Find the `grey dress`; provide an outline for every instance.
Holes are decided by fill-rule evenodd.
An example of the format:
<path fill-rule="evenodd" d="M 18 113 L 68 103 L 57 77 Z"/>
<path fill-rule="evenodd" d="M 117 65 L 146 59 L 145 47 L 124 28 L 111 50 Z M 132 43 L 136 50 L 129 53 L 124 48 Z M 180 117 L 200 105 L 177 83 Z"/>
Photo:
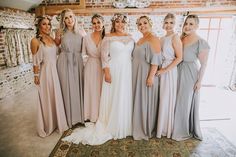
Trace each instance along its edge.
<path fill-rule="evenodd" d="M 202 136 L 200 128 L 199 115 L 199 91 L 194 91 L 193 89 L 198 77 L 199 68 L 198 63 L 198 58 L 199 52 L 200 52 L 205 49 L 209 49 L 209 47 L 208 43 L 204 40 L 200 38 L 197 42 L 190 45 L 184 47 L 183 54 L 183 60 L 178 66 L 178 78 L 177 93 L 175 113 L 174 126 L 172 135 L 172 139 L 179 141 L 188 139 L 189 138 L 193 137 L 200 140 L 202 139 Z"/>
<path fill-rule="evenodd" d="M 146 82 L 147 76 L 148 76 L 151 65 L 161 65 L 161 54 L 155 53 L 148 42 L 146 42 L 140 45 L 136 45 L 133 53 L 132 70 L 132 78 L 133 98 L 133 102 L 134 106 L 133 113 L 133 137 L 135 140 L 139 140 L 143 139 L 147 140 L 151 137 L 155 137 L 156 133 L 158 105 L 158 81 L 159 81 L 158 77 L 154 77 L 154 83 L 152 87 L 147 87 Z"/>
<path fill-rule="evenodd" d="M 83 111 L 83 63 L 81 51 L 82 45 L 82 37 L 80 34 L 69 31 L 66 31 L 63 36 L 61 42 L 61 51 L 58 58 L 57 65 L 58 73 L 62 90 L 62 92 L 65 108 L 67 121 L 68 125 L 70 128 L 75 124 L 79 122 L 83 123 L 84 119 Z"/>

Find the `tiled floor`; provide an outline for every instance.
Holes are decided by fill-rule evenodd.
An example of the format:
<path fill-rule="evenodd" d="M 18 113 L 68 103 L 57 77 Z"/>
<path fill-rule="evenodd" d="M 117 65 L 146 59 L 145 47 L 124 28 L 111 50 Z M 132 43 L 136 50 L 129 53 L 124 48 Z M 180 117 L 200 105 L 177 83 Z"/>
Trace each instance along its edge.
<path fill-rule="evenodd" d="M 35 128 L 36 128 L 35 121 L 36 123 L 36 107 L 37 93 L 34 87 L 26 91 L 16 95 L 12 96 L 0 101 L 0 156 L 7 157 L 44 157 L 48 156 L 60 137 L 59 133 L 54 133 L 50 136 L 44 139 L 37 136 Z M 227 90 L 209 87 L 207 88 L 202 88 L 201 97 L 200 113 L 201 123 L 201 127 L 214 127 L 216 128 L 236 146 L 236 114 L 234 114 L 236 107 L 236 92 L 232 92 Z"/>

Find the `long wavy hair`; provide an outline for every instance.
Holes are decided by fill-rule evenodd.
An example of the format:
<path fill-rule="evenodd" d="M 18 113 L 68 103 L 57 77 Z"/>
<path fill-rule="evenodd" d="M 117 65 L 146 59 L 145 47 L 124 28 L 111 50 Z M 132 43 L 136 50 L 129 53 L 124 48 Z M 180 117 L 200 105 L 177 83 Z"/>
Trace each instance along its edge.
<path fill-rule="evenodd" d="M 91 23 L 93 23 L 93 20 L 96 19 L 100 20 L 101 21 L 104 25 L 104 19 L 100 14 L 94 14 L 91 19 Z M 103 39 L 105 35 L 105 28 L 103 24 L 103 26 L 101 33 L 101 38 Z"/>
<path fill-rule="evenodd" d="M 79 29 L 78 22 L 77 18 L 71 9 L 65 9 L 61 12 L 60 17 L 60 29 L 61 29 L 65 32 L 67 29 L 67 27 L 65 23 L 65 15 L 67 12 L 71 12 L 74 20 L 74 24 L 73 31 L 75 33 L 79 33 Z"/>
<path fill-rule="evenodd" d="M 52 29 L 51 21 L 51 17 L 47 15 L 42 15 L 44 16 L 38 16 L 35 20 L 36 34 L 36 38 L 39 40 L 45 45 L 45 42 L 44 42 L 42 37 L 40 33 L 40 26 L 43 20 L 45 19 L 49 20 L 49 25 L 51 26 L 50 29 Z"/>
<path fill-rule="evenodd" d="M 115 13 L 111 20 L 112 24 L 112 26 L 110 32 L 111 33 L 112 33 L 116 32 L 115 27 L 115 23 L 117 19 L 118 21 L 118 19 L 123 21 L 121 22 L 128 23 L 128 17 L 125 15 L 121 13 Z"/>
<path fill-rule="evenodd" d="M 186 33 L 184 33 L 183 29 L 186 23 L 187 19 L 191 18 L 195 20 L 194 21 L 197 23 L 195 24 L 199 24 L 199 17 L 197 15 L 191 14 L 193 15 L 188 15 L 185 19 L 182 29 L 182 33 L 180 37 L 182 40 L 185 36 L 186 38 Z"/>

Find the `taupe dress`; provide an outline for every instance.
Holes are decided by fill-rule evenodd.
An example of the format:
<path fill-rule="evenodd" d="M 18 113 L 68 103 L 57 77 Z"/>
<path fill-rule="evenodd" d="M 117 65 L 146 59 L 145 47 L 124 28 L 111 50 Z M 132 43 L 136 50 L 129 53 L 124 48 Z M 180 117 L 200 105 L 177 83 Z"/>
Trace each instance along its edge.
<path fill-rule="evenodd" d="M 159 81 L 158 77 L 154 77 L 154 83 L 152 87 L 147 87 L 146 82 L 147 76 L 148 76 L 151 65 L 160 65 L 162 58 L 160 52 L 159 54 L 155 53 L 148 42 L 146 42 L 140 45 L 136 45 L 133 53 L 132 68 L 132 78 L 133 98 L 133 102 L 134 106 L 133 113 L 133 137 L 135 140 L 139 140 L 143 139 L 147 140 L 152 137 L 156 136 L 157 117 L 158 107 L 158 91 L 159 91 L 158 87 Z"/>
<path fill-rule="evenodd" d="M 45 46 L 42 42 L 39 47 L 38 52 L 34 55 L 33 56 L 33 62 L 34 66 L 39 66 L 40 70 L 40 84 L 38 85 L 39 101 L 37 109 L 38 116 L 37 121 L 37 131 L 39 136 L 44 137 L 48 136 L 49 135 L 56 129 L 58 129 L 60 133 L 68 129 L 65 113 L 61 90 L 57 71 L 56 63 L 57 55 L 56 57 L 56 52 L 57 50 L 56 45 L 50 46 Z"/>
<path fill-rule="evenodd" d="M 84 36 L 83 45 L 83 49 L 82 53 L 87 56 L 88 56 L 88 58 L 85 64 L 84 71 L 84 118 L 85 120 L 89 119 L 92 122 L 96 122 L 98 118 L 100 100 L 101 96 L 102 84 L 102 74 L 101 51 L 101 44 L 100 42 L 97 46 L 94 42 L 91 37 L 91 34 L 88 34 L 85 38 Z"/>
<path fill-rule="evenodd" d="M 58 58 L 57 65 L 58 72 L 60 81 L 65 108 L 66 112 L 67 121 L 68 125 L 70 128 L 77 123 L 83 123 L 84 121 L 84 116 L 83 111 L 84 113 L 83 104 L 83 63 L 81 50 L 82 48 L 82 37 L 78 32 L 77 34 L 71 31 L 67 30 L 64 34 L 61 41 L 61 51 Z"/>
<path fill-rule="evenodd" d="M 199 91 L 194 91 L 194 86 L 197 81 L 199 70 L 198 58 L 199 52 L 200 52 L 205 49 L 209 49 L 209 47 L 208 43 L 204 40 L 200 38 L 197 42 L 187 46 L 184 46 L 183 53 L 183 60 L 178 66 L 178 76 L 177 93 L 175 113 L 174 126 L 172 135 L 172 139 L 179 141 L 188 139 L 189 138 L 193 137 L 200 140 L 202 139 L 202 136 L 200 128 L 199 115 Z"/>

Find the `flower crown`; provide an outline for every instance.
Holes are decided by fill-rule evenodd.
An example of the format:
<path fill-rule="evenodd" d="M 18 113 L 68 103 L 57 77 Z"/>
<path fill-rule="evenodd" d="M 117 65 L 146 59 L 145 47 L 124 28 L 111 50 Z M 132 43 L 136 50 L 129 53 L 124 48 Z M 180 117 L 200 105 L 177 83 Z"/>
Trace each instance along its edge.
<path fill-rule="evenodd" d="M 48 19 L 50 21 L 53 19 L 51 17 L 47 15 L 44 15 L 42 16 L 37 17 L 34 21 L 35 26 L 38 26 L 39 22 L 43 20 L 44 19 Z"/>
<path fill-rule="evenodd" d="M 120 13 L 116 13 L 116 15 L 115 13 L 111 20 L 113 22 L 118 19 L 119 19 L 125 22 L 126 24 L 128 21 L 128 17 L 127 16 Z"/>

